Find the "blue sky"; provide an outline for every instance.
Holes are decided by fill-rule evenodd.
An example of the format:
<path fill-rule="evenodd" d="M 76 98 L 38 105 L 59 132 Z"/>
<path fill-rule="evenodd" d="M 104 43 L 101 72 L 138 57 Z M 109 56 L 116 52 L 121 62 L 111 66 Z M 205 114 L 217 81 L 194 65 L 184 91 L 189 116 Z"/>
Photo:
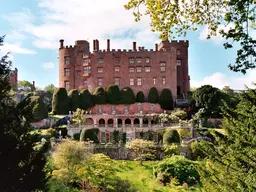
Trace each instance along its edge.
<path fill-rule="evenodd" d="M 12 51 L 11 58 L 13 61 L 13 67 L 17 67 L 19 71 L 19 80 L 35 81 L 37 87 L 43 88 L 48 84 L 52 83 L 58 86 L 58 53 L 59 39 L 65 39 L 65 45 L 73 45 L 75 40 L 80 39 L 85 39 L 91 42 L 94 39 L 99 39 L 101 49 L 106 49 L 106 39 L 111 38 L 111 49 L 131 49 L 133 40 L 137 42 L 138 46 L 144 46 L 149 49 L 154 48 L 154 44 L 160 42 L 157 34 L 150 32 L 149 20 L 146 16 L 139 22 L 135 24 L 131 12 L 124 10 L 123 5 L 129 0 L 110 0 L 106 1 L 98 0 L 64 0 L 49 0 L 28 0 L 24 1 L 10 0 L 1 5 L 0 18 L 0 35 L 6 34 L 5 42 L 5 46 L 1 48 L 1 52 Z M 189 71 L 191 78 L 191 87 L 197 87 L 206 84 L 211 84 L 214 86 L 221 88 L 226 85 L 230 86 L 235 89 L 243 89 L 245 84 L 250 86 L 252 81 L 256 82 L 255 70 L 250 71 L 245 75 L 233 72 L 228 69 L 227 65 L 235 61 L 235 50 L 225 50 L 222 45 L 224 40 L 218 35 L 210 40 L 205 40 L 207 28 L 203 27 L 198 32 L 189 32 L 186 40 L 190 40 L 189 53 Z"/>

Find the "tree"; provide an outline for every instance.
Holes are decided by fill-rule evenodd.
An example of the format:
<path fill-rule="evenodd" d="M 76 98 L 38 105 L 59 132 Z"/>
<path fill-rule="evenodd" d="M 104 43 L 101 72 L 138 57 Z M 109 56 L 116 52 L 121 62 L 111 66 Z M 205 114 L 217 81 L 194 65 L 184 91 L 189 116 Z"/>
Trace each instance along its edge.
<path fill-rule="evenodd" d="M 180 136 L 177 130 L 169 129 L 164 133 L 163 138 L 163 143 L 168 145 L 169 144 L 176 143 L 180 143 Z"/>
<path fill-rule="evenodd" d="M 84 89 L 80 92 L 79 98 L 80 96 L 80 108 L 85 110 L 90 108 L 94 106 L 95 104 L 93 98 L 93 97 L 89 91 L 90 90 Z"/>
<path fill-rule="evenodd" d="M 118 86 L 116 85 L 109 85 L 106 89 L 106 97 L 107 103 L 112 104 L 118 104 L 120 99 L 120 91 Z"/>
<path fill-rule="evenodd" d="M 65 88 L 60 88 L 56 89 L 53 95 L 52 106 L 52 110 L 54 114 L 63 114 L 65 115 L 69 113 L 70 109 L 70 100 L 67 94 L 67 92 Z"/>
<path fill-rule="evenodd" d="M 135 21 L 139 21 L 142 15 L 141 10 L 145 10 L 145 14 L 150 16 L 152 31 L 161 32 L 160 39 L 167 40 L 169 36 L 173 39 L 178 36 L 186 36 L 187 30 L 192 30 L 196 31 L 200 26 L 206 26 L 209 32 L 208 33 L 207 39 L 220 33 L 227 41 L 224 45 L 225 49 L 231 48 L 233 47 L 232 43 L 240 43 L 240 47 L 237 51 L 237 56 L 235 64 L 229 66 L 230 69 L 236 72 L 246 73 L 246 70 L 256 67 L 256 41 L 252 31 L 256 29 L 255 20 L 255 12 L 256 10 L 255 1 L 251 0 L 215 0 L 209 1 L 205 0 L 201 1 L 197 1 L 193 0 L 189 1 L 178 0 L 174 1 L 166 0 L 157 1 L 145 0 L 130 0 L 124 7 L 129 10 L 133 8 L 133 13 L 135 17 Z M 147 9 L 140 9 L 140 6 L 145 6 Z"/>
<path fill-rule="evenodd" d="M 173 99 L 172 94 L 170 90 L 165 88 L 166 89 L 163 89 L 160 95 L 159 99 L 159 103 L 162 109 L 168 110 L 172 110 L 173 108 Z"/>
<path fill-rule="evenodd" d="M 31 123 L 33 119 L 31 100 L 30 100 L 29 96 L 22 100 L 20 103 L 16 104 L 10 94 L 11 87 L 9 83 L 9 79 L 11 63 L 7 54 L 0 59 L 0 132 L 0 168 L 2 177 L 1 178 L 0 191 L 35 191 L 43 188 L 47 180 L 46 172 L 44 170 L 47 159 L 46 158 L 46 153 L 49 148 L 49 143 L 46 141 L 40 141 L 36 135 L 32 134 L 33 128 L 32 130 Z M 0 37 L 0 47 L 3 43 L 3 37 Z"/>
<path fill-rule="evenodd" d="M 53 94 L 56 89 L 56 87 L 52 84 L 48 84 L 50 85 L 47 85 L 44 89 L 45 92 L 51 95 L 53 95 Z"/>
<path fill-rule="evenodd" d="M 155 145 L 153 141 L 149 141 L 141 139 L 136 139 L 131 141 L 126 144 L 126 147 L 132 151 L 133 151 L 136 157 L 135 161 L 136 160 L 138 160 L 140 164 L 141 166 L 143 161 L 143 160 L 150 159 L 155 159 L 156 155 L 156 150 Z"/>
<path fill-rule="evenodd" d="M 101 87 L 97 87 L 95 91 L 94 92 L 93 97 L 95 105 L 96 104 L 106 104 L 106 97 L 105 90 Z"/>
<path fill-rule="evenodd" d="M 225 131 L 225 135 L 222 134 L 216 131 L 212 133 L 212 142 L 204 142 L 201 146 L 200 150 L 206 158 L 200 169 L 200 174 L 205 188 L 209 191 L 255 191 L 256 189 L 255 175 L 256 165 L 256 143 L 255 139 L 256 131 L 256 89 L 248 89 L 242 93 L 242 99 L 235 109 L 227 106 L 223 109 L 223 117 L 222 126 Z"/>
<path fill-rule="evenodd" d="M 70 99 L 69 98 L 70 102 L 70 105 L 71 111 L 76 111 L 80 104 L 80 99 L 78 90 L 74 89 L 75 90 L 71 90 L 68 94 L 68 95 Z"/>
<path fill-rule="evenodd" d="M 48 117 L 48 112 L 47 108 L 40 97 L 41 96 L 31 96 L 31 102 L 33 107 L 33 111 L 34 121 L 39 121 L 44 119 Z"/>
<path fill-rule="evenodd" d="M 33 85 L 28 81 L 24 80 L 20 80 L 19 82 L 18 80 L 18 85 L 19 89 L 22 89 L 26 91 L 32 91 L 33 89 Z"/>
<path fill-rule="evenodd" d="M 156 88 L 154 87 L 153 87 L 149 90 L 148 97 L 148 102 L 153 103 L 158 103 L 158 92 Z"/>
<path fill-rule="evenodd" d="M 141 91 L 139 91 L 136 96 L 136 102 L 142 103 L 146 101 L 145 100 L 144 93 Z"/>
<path fill-rule="evenodd" d="M 136 102 L 136 99 L 134 93 L 132 89 L 128 87 L 126 87 L 121 90 L 121 95 L 120 104 L 132 104 Z"/>

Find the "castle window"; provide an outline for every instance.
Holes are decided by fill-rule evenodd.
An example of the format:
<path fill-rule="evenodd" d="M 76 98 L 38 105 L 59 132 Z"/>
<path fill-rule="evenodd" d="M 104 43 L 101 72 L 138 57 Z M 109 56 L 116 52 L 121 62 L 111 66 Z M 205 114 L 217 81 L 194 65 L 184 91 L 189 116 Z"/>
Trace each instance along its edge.
<path fill-rule="evenodd" d="M 177 49 L 177 55 L 180 55 L 181 53 L 180 49 Z"/>
<path fill-rule="evenodd" d="M 164 77 L 162 77 L 162 82 L 164 86 L 166 83 L 166 78 Z"/>
<path fill-rule="evenodd" d="M 116 85 L 120 85 L 120 78 L 114 78 L 114 84 Z"/>
<path fill-rule="evenodd" d="M 130 86 L 134 86 L 134 79 L 130 79 Z"/>
<path fill-rule="evenodd" d="M 140 86 L 142 85 L 142 79 L 141 78 L 137 78 L 137 85 Z"/>
<path fill-rule="evenodd" d="M 134 67 L 130 67 L 129 70 L 130 73 L 133 73 L 134 71 Z"/>
<path fill-rule="evenodd" d="M 137 63 L 140 64 L 142 63 L 142 61 L 141 57 L 138 57 L 137 59 Z"/>
<path fill-rule="evenodd" d="M 137 72 L 142 72 L 142 67 L 137 67 Z"/>
<path fill-rule="evenodd" d="M 114 71 L 117 72 L 121 71 L 120 70 L 120 67 L 114 67 Z"/>
<path fill-rule="evenodd" d="M 147 57 L 145 59 L 146 64 L 150 64 L 150 59 L 151 58 Z"/>
<path fill-rule="evenodd" d="M 156 78 L 153 78 L 153 84 L 156 85 Z"/>
<path fill-rule="evenodd" d="M 88 74 L 91 73 L 91 66 L 85 66 L 84 69 L 84 74 Z"/>
<path fill-rule="evenodd" d="M 65 56 L 64 59 L 66 65 L 70 64 L 70 57 L 69 56 Z"/>
<path fill-rule="evenodd" d="M 101 67 L 102 68 L 98 68 L 98 73 L 103 73 L 103 68 Z"/>
<path fill-rule="evenodd" d="M 70 76 L 70 69 L 69 68 L 65 68 L 64 70 L 64 74 L 66 77 Z"/>
<path fill-rule="evenodd" d="M 161 72 L 165 72 L 166 70 L 166 63 L 165 62 L 161 62 L 160 65 L 160 70 Z"/>
<path fill-rule="evenodd" d="M 90 59 L 88 58 L 84 58 L 83 60 L 83 64 L 87 64 L 88 65 L 90 63 Z"/>
<path fill-rule="evenodd" d="M 130 64 L 134 64 L 134 58 L 129 58 L 129 62 Z"/>
<path fill-rule="evenodd" d="M 151 67 L 145 67 L 145 72 L 150 72 L 151 71 Z"/>
<path fill-rule="evenodd" d="M 102 64 L 103 63 L 103 59 L 102 58 L 98 58 L 98 64 Z"/>
<path fill-rule="evenodd" d="M 102 86 L 103 84 L 103 79 L 102 78 L 98 78 L 98 86 Z"/>
<path fill-rule="evenodd" d="M 68 90 L 70 89 L 70 82 L 69 81 L 65 81 L 65 89 Z"/>
<path fill-rule="evenodd" d="M 84 87 L 87 88 L 88 84 L 88 80 L 86 78 L 83 83 L 84 83 Z"/>
<path fill-rule="evenodd" d="M 177 60 L 176 62 L 177 66 L 181 66 L 181 60 Z"/>

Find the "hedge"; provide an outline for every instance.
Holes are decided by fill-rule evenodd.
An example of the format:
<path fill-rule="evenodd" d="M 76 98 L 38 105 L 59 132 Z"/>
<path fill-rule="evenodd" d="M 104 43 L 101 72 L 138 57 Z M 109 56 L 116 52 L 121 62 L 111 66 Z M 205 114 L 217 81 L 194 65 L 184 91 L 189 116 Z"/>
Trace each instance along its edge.
<path fill-rule="evenodd" d="M 70 105 L 71 111 L 76 111 L 77 108 L 79 108 L 80 101 L 79 97 L 79 93 L 78 90 L 74 89 L 72 90 L 68 93 L 68 95 L 70 99 Z"/>
<path fill-rule="evenodd" d="M 136 99 L 134 93 L 132 89 L 128 87 L 126 87 L 122 89 L 121 92 L 121 96 L 120 103 L 123 104 L 132 104 L 136 102 Z"/>
<path fill-rule="evenodd" d="M 180 143 L 180 136 L 177 130 L 169 129 L 164 133 L 163 138 L 163 143 L 165 144 Z"/>
<path fill-rule="evenodd" d="M 70 101 L 68 95 L 67 97 L 67 92 L 65 88 L 60 88 L 56 89 L 53 95 L 52 104 L 52 110 L 53 114 L 64 115 L 69 113 L 70 109 Z"/>
<path fill-rule="evenodd" d="M 156 88 L 154 87 L 152 87 L 149 92 L 148 95 L 148 102 L 153 103 L 157 103 L 158 101 L 158 92 Z"/>
<path fill-rule="evenodd" d="M 97 135 L 99 131 L 99 129 L 98 128 L 86 129 L 88 128 L 83 128 L 80 135 L 80 141 L 85 141 L 89 140 L 94 142 L 95 143 L 99 143 L 99 141 Z"/>
<path fill-rule="evenodd" d="M 95 104 L 93 98 L 93 97 L 89 91 L 90 90 L 84 89 L 82 90 L 81 91 L 79 96 L 80 104 L 80 108 L 85 110 L 90 108 L 94 106 Z"/>
<path fill-rule="evenodd" d="M 31 103 L 33 106 L 33 111 L 32 111 L 35 123 L 37 121 L 44 120 L 42 119 L 48 118 L 48 110 L 47 108 L 40 97 L 41 96 L 31 96 L 30 99 L 31 99 Z"/>
<path fill-rule="evenodd" d="M 165 88 L 166 89 L 163 89 L 160 95 L 159 102 L 160 105 L 162 109 L 168 110 L 172 110 L 173 108 L 173 101 L 172 94 L 170 90 Z"/>
<path fill-rule="evenodd" d="M 97 87 L 93 95 L 93 99 L 96 105 L 97 104 L 106 104 L 106 99 L 105 90 L 101 87 Z"/>
<path fill-rule="evenodd" d="M 120 90 L 118 86 L 116 85 L 109 85 L 106 89 L 106 97 L 107 103 L 112 104 L 118 104 L 120 101 Z"/>
<path fill-rule="evenodd" d="M 141 103 L 145 102 L 145 100 L 144 93 L 141 91 L 139 91 L 136 96 L 136 102 L 140 102 Z"/>

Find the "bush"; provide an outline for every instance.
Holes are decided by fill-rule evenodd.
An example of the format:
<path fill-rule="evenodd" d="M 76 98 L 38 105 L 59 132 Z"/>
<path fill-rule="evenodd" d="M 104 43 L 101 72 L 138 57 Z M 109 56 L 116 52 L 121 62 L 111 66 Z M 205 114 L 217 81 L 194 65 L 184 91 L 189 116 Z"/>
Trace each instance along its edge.
<path fill-rule="evenodd" d="M 145 102 L 144 93 L 141 91 L 139 91 L 136 96 L 136 102 L 142 103 Z"/>
<path fill-rule="evenodd" d="M 136 99 L 134 93 L 132 89 L 128 87 L 124 88 L 121 90 L 121 95 L 120 104 L 132 104 L 136 102 Z"/>
<path fill-rule="evenodd" d="M 149 92 L 148 97 L 148 102 L 153 103 L 158 103 L 158 92 L 156 88 L 154 87 L 152 87 Z"/>
<path fill-rule="evenodd" d="M 98 128 L 94 128 L 90 129 L 83 128 L 80 135 L 80 141 L 85 141 L 89 140 L 94 142 L 95 143 L 99 143 L 99 141 L 97 135 L 99 131 L 99 129 Z"/>
<path fill-rule="evenodd" d="M 190 147 L 191 153 L 191 157 L 194 161 L 195 160 L 201 159 L 206 157 L 203 151 L 202 150 L 202 146 L 203 146 L 205 142 L 208 142 L 203 140 L 202 140 L 200 141 L 196 141 L 191 143 Z"/>
<path fill-rule="evenodd" d="M 179 134 L 177 130 L 169 129 L 164 133 L 163 138 L 163 143 L 168 145 L 169 144 L 176 143 L 180 143 L 180 138 Z"/>
<path fill-rule="evenodd" d="M 83 89 L 80 93 L 79 98 L 80 108 L 85 110 L 90 108 L 94 106 L 95 104 L 93 98 L 93 97 L 90 92 L 86 89 Z"/>
<path fill-rule="evenodd" d="M 94 90 L 93 99 L 95 104 L 106 104 L 106 97 L 104 89 L 101 87 L 97 87 L 95 91 Z"/>
<path fill-rule="evenodd" d="M 68 95 L 67 97 L 67 92 L 65 88 L 59 88 L 57 89 L 56 89 L 53 95 L 52 104 L 52 108 L 53 114 L 63 115 L 64 114 L 68 114 L 70 110 L 70 101 Z"/>
<path fill-rule="evenodd" d="M 185 139 L 190 138 L 192 137 L 192 133 L 191 133 L 190 129 L 187 129 L 181 128 L 176 130 L 178 131 L 178 132 L 181 139 Z"/>
<path fill-rule="evenodd" d="M 113 141 L 114 143 L 118 143 L 119 141 L 119 131 L 118 130 L 114 130 L 113 133 Z"/>
<path fill-rule="evenodd" d="M 125 144 L 126 142 L 126 132 L 123 132 L 122 135 L 122 143 Z"/>
<path fill-rule="evenodd" d="M 159 163 L 155 168 L 154 166 L 154 174 L 156 178 L 162 177 L 163 173 L 164 174 L 164 178 L 160 180 L 165 186 L 168 182 L 169 184 L 173 178 L 176 178 L 179 184 L 187 183 L 189 185 L 194 185 L 200 182 L 200 180 L 199 182 L 200 177 L 196 169 L 197 163 L 190 160 L 189 160 L 182 156 L 173 156 L 170 158 L 165 159 Z"/>
<path fill-rule="evenodd" d="M 33 105 L 33 115 L 35 123 L 37 121 L 38 121 L 42 120 L 48 117 L 48 110 L 47 108 L 40 97 L 41 96 L 32 96 L 30 97 L 31 101 L 31 105 Z"/>
<path fill-rule="evenodd" d="M 180 119 L 182 120 L 186 119 L 187 115 L 188 114 L 184 111 L 180 109 L 176 109 L 171 113 L 176 116 Z"/>
<path fill-rule="evenodd" d="M 172 110 L 173 108 L 173 100 L 171 91 L 168 89 L 163 89 L 160 95 L 159 102 L 160 105 L 162 109 L 168 110 Z"/>
<path fill-rule="evenodd" d="M 74 140 L 79 141 L 80 141 L 80 133 L 75 133 L 73 136 Z"/>
<path fill-rule="evenodd" d="M 116 85 L 109 85 L 106 89 L 106 97 L 107 103 L 112 104 L 118 104 L 120 101 L 120 91 L 118 86 Z"/>
<path fill-rule="evenodd" d="M 178 155 L 179 154 L 179 150 L 178 145 L 174 144 L 170 145 L 165 145 L 164 148 L 164 153 L 165 157 L 170 157 L 174 155 Z"/>
<path fill-rule="evenodd" d="M 75 89 L 71 90 L 68 94 L 68 95 L 70 102 L 70 107 L 71 111 L 76 111 L 77 107 L 78 109 L 80 104 L 79 94 L 78 90 Z"/>

